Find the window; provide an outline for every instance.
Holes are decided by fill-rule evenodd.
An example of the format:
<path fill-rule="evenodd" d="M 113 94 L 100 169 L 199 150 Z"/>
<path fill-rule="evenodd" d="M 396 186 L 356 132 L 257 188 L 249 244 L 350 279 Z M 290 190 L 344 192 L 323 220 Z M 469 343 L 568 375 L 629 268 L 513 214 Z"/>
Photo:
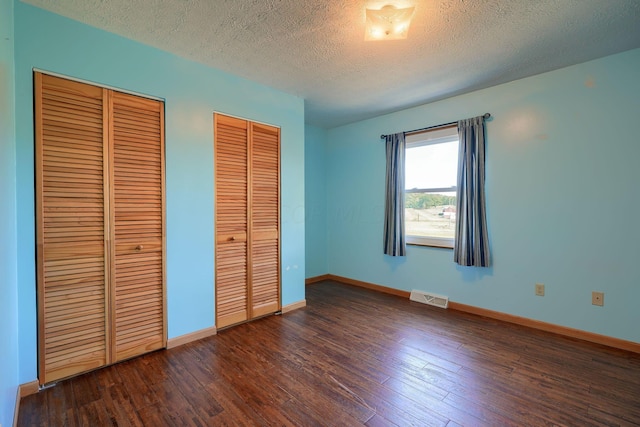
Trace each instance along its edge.
<path fill-rule="evenodd" d="M 406 136 L 405 183 L 405 226 L 406 242 L 410 244 L 453 248 L 456 225 L 456 204 L 458 149 L 459 143 L 456 125 L 449 127 L 435 129 Z"/>

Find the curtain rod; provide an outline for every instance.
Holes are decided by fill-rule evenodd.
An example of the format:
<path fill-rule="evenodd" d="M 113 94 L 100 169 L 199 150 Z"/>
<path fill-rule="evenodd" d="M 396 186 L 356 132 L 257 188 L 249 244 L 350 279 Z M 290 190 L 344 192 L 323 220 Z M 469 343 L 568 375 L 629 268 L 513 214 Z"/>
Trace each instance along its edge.
<path fill-rule="evenodd" d="M 458 123 L 456 120 L 455 122 L 453 122 L 422 128 L 404 132 L 405 134 L 410 133 L 414 133 L 428 130 L 446 127 L 454 125 Z M 491 113 L 486 113 L 482 116 L 485 120 L 491 117 Z M 380 137 L 382 139 L 386 138 L 387 135 L 382 134 Z"/>

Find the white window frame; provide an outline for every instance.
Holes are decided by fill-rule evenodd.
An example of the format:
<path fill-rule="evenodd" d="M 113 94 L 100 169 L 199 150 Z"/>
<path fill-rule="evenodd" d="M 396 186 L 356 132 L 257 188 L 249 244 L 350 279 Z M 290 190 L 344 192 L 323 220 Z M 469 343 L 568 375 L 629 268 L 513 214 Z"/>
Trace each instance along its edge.
<path fill-rule="evenodd" d="M 456 125 L 429 130 L 405 135 L 405 156 L 409 156 L 409 149 L 424 146 L 459 141 Z M 406 243 L 410 245 L 414 245 L 436 247 L 454 249 L 454 238 L 410 235 L 406 234 L 405 239 Z M 405 189 L 405 194 L 412 193 L 426 193 L 453 192 L 457 192 L 457 184 L 456 186 L 445 188 Z M 458 220 L 456 212 L 456 221 Z"/>

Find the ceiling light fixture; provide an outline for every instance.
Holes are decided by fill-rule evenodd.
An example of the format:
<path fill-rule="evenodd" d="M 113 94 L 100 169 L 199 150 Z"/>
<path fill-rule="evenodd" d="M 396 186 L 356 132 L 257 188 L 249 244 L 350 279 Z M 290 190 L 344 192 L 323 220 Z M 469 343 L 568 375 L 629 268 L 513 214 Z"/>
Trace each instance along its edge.
<path fill-rule="evenodd" d="M 365 41 L 384 40 L 395 40 L 407 38 L 410 23 L 414 13 L 415 7 L 399 9 L 391 5 L 387 5 L 378 10 L 366 9 Z"/>

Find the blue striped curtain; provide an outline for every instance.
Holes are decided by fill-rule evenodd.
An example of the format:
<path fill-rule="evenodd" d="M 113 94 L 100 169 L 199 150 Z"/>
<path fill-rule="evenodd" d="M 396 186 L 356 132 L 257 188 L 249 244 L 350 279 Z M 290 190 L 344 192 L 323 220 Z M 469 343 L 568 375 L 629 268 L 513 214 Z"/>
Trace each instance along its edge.
<path fill-rule="evenodd" d="M 403 132 L 391 135 L 386 135 L 386 182 L 385 205 L 384 236 L 384 254 L 392 256 L 406 256 L 406 250 L 404 219 L 405 162 L 405 136 Z"/>
<path fill-rule="evenodd" d="M 485 196 L 484 188 L 485 180 L 485 157 L 484 116 L 480 116 L 473 118 L 458 121 L 459 147 L 457 190 L 457 212 L 456 231 L 454 247 L 454 262 L 464 266 L 488 267 L 490 263 L 490 257 L 488 235 L 486 221 Z"/>

